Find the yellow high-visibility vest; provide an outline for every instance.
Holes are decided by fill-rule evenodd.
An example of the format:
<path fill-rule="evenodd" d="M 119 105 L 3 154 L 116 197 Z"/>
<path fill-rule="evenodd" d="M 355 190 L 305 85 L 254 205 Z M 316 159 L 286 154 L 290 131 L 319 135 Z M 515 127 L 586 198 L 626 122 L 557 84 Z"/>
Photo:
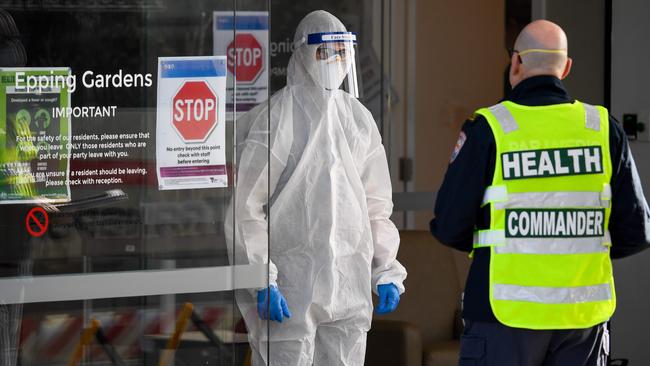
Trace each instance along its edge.
<path fill-rule="evenodd" d="M 612 266 L 609 254 L 611 243 L 608 228 L 611 204 L 610 182 L 612 173 L 609 143 L 609 120 L 606 108 L 577 102 L 545 106 L 525 106 L 506 101 L 493 106 L 476 111 L 487 119 L 496 141 L 496 160 L 494 176 L 484 195 L 483 205 L 490 205 L 490 229 L 475 232 L 474 248 L 490 247 L 490 303 L 496 319 L 506 326 L 533 329 L 570 329 L 587 328 L 606 321 L 613 315 L 616 302 Z"/>

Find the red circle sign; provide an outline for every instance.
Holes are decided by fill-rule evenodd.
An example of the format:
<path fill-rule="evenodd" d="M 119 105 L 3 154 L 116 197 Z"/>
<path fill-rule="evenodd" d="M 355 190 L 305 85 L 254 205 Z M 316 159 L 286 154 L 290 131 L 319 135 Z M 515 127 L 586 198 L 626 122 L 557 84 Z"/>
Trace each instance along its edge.
<path fill-rule="evenodd" d="M 35 237 L 39 237 L 43 235 L 47 230 L 49 223 L 49 219 L 46 211 L 41 207 L 35 207 L 29 211 L 26 217 L 26 227 L 29 234 Z"/>
<path fill-rule="evenodd" d="M 217 112 L 218 100 L 216 95 L 205 81 L 186 81 L 178 91 L 172 100 L 172 123 L 174 127 L 185 142 L 204 142 L 217 124 Z"/>
<path fill-rule="evenodd" d="M 264 56 L 262 46 L 252 34 L 244 33 L 236 35 L 234 40 L 227 46 L 227 54 L 228 58 L 227 67 L 231 74 L 235 75 L 236 81 L 244 83 L 251 83 L 255 82 L 262 72 L 264 68 Z"/>

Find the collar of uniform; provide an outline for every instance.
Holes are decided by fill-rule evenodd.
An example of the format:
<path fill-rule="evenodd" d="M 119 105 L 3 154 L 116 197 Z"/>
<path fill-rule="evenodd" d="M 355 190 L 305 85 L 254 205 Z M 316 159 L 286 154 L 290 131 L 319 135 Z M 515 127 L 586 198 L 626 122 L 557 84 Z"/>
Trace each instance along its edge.
<path fill-rule="evenodd" d="M 554 76 L 546 75 L 542 75 L 529 78 L 522 81 L 511 91 L 506 99 L 518 104 L 530 106 L 539 106 L 573 102 L 573 101 L 561 80 Z"/>

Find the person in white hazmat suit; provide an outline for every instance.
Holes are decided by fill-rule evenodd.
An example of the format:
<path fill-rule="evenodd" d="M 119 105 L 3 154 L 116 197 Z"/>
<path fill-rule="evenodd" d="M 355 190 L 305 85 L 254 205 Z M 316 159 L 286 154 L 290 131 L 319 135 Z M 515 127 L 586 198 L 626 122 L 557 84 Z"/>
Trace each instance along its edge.
<path fill-rule="evenodd" d="M 298 25 L 294 42 L 295 49 L 288 66 L 287 86 L 272 96 L 270 102 L 259 106 L 237 120 L 238 136 L 247 136 L 238 146 L 237 186 L 234 207 L 226 221 L 226 234 L 231 242 L 234 233 L 235 264 L 269 263 L 269 287 L 253 293 L 246 291 L 237 293 L 237 302 L 247 324 L 253 353 L 253 365 L 364 365 L 366 334 L 372 324 L 372 290 L 379 295 L 378 313 L 388 313 L 395 309 L 404 290 L 405 269 L 396 259 L 399 243 L 398 231 L 389 218 L 392 212 L 392 191 L 386 156 L 378 130 L 370 112 L 356 99 L 355 34 L 349 33 L 338 19 L 325 11 L 316 11 L 307 15 Z M 347 77 L 348 91 L 339 89 Z M 270 245 L 268 240 L 267 225 L 270 231 Z"/>

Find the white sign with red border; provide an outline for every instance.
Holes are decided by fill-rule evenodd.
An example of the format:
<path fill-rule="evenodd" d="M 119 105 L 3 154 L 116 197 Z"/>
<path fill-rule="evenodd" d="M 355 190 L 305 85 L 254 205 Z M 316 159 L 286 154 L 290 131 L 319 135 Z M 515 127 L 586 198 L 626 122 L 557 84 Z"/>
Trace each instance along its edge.
<path fill-rule="evenodd" d="M 198 57 L 159 57 L 158 62 L 158 78 L 156 132 L 156 162 L 159 190 L 211 188 L 227 187 L 228 183 L 225 152 L 226 146 L 225 125 L 226 81 L 227 75 L 226 56 L 202 56 Z"/>

